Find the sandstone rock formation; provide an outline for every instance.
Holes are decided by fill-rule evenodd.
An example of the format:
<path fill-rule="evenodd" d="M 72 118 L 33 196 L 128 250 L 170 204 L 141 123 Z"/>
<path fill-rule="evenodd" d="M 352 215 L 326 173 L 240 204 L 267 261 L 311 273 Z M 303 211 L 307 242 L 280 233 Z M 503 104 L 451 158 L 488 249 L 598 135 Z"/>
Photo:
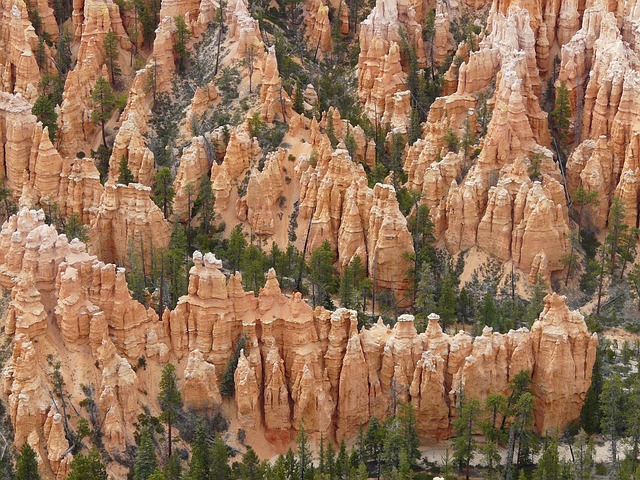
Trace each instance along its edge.
<path fill-rule="evenodd" d="M 167 310 L 162 318 L 130 298 L 123 270 L 99 261 L 77 239 L 71 242 L 44 223 L 44 213 L 23 209 L 4 224 L 0 237 L 0 285 L 13 290 L 7 333 L 15 338 L 14 352 L 4 374 L 4 394 L 8 398 L 18 444 L 27 440 L 30 431 L 42 432 L 31 441 L 48 446 L 47 466 L 67 465 L 58 455 L 64 447 L 49 394 L 44 359 L 47 351 L 55 351 L 54 337 L 60 336 L 68 352 L 73 352 L 74 369 L 69 369 L 67 356 L 61 358 L 64 372 L 77 378 L 92 378 L 98 407 L 104 416 L 105 447 L 111 452 L 122 453 L 133 440 L 133 428 L 144 393 L 132 364 L 145 355 L 148 370 L 170 359 L 179 363 L 186 405 L 199 410 L 215 410 L 221 403 L 217 372 L 222 372 L 242 336 L 244 344 L 235 373 L 236 401 L 239 425 L 265 432 L 266 438 L 276 441 L 304 420 L 308 432 L 341 439 L 352 437 L 373 415 L 383 418 L 391 413 L 391 390 L 397 392 L 399 402 L 413 401 L 420 433 L 429 438 L 446 438 L 451 432 L 450 420 L 462 393 L 482 399 L 492 392 L 505 392 L 512 377 L 521 370 L 529 370 L 536 386 L 536 427 L 541 431 L 554 431 L 576 417 L 588 389 L 598 337 L 589 335 L 580 313 L 569 311 L 562 296 L 548 295 L 545 310 L 530 332 L 525 329 L 498 335 L 487 328 L 479 338 L 460 333 L 452 337 L 442 332 L 436 315 L 430 316 L 427 331 L 418 335 L 411 315 L 402 315 L 392 329 L 380 323 L 358 332 L 356 313 L 342 308 L 330 313 L 322 308 L 312 309 L 297 293 L 288 298 L 281 291 L 273 269 L 258 296 L 243 290 L 240 275 L 224 276 L 220 262 L 211 254 L 194 253 L 188 293 L 173 311 Z M 378 186 L 374 198 L 381 198 L 391 187 Z M 373 213 L 370 228 L 381 223 Z M 43 308 L 54 301 L 54 311 Z"/>
<path fill-rule="evenodd" d="M 5 0 L 2 4 L 2 10 L 0 18 L 0 92 L 20 94 L 30 102 L 34 102 L 38 94 L 37 87 L 41 76 L 34 52 L 37 45 L 37 35 L 30 21 L 26 3 L 21 1 Z"/>
<path fill-rule="evenodd" d="M 119 184 L 106 186 L 95 215 L 91 224 L 91 248 L 93 252 L 106 262 L 114 262 L 120 265 L 131 266 L 132 258 L 131 252 L 136 252 L 144 262 L 145 267 L 149 270 L 151 263 L 151 252 L 155 249 L 162 249 L 168 245 L 170 236 L 170 228 L 161 211 L 150 198 L 150 188 L 140 184 L 131 184 L 127 186 Z"/>

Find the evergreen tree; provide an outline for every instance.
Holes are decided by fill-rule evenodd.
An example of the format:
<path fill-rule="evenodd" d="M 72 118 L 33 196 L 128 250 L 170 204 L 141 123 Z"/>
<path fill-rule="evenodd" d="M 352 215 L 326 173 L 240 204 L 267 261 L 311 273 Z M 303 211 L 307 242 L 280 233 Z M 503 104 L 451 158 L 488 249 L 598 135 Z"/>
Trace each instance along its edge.
<path fill-rule="evenodd" d="M 456 293 L 456 287 L 455 280 L 452 273 L 448 269 L 443 279 L 440 289 L 440 299 L 439 297 L 437 312 L 441 318 L 443 331 L 452 322 L 456 320 L 456 312 L 457 314 L 456 302 L 457 298 Z"/>
<path fill-rule="evenodd" d="M 165 219 L 168 219 L 171 205 L 175 196 L 175 192 L 172 186 L 172 175 L 170 169 L 167 167 L 161 167 L 156 173 L 154 179 L 153 195 L 154 201 L 158 207 L 162 209 Z"/>
<path fill-rule="evenodd" d="M 301 480 L 313 479 L 314 472 L 313 469 L 313 461 L 312 454 L 307 434 L 304 425 L 304 421 L 300 425 L 300 429 L 296 440 L 297 444 L 297 462 L 299 470 L 299 474 L 298 478 Z"/>
<path fill-rule="evenodd" d="M 412 403 L 408 403 L 408 404 L 400 406 L 398 415 L 400 423 L 400 428 L 401 436 L 404 442 L 403 449 L 406 453 L 408 462 L 412 464 L 420 459 L 419 442 L 415 413 Z"/>
<path fill-rule="evenodd" d="M 175 32 L 174 53 L 177 61 L 178 72 L 184 72 L 188 58 L 187 43 L 191 36 L 191 33 L 188 29 L 183 16 L 181 15 L 174 18 L 176 28 Z"/>
<path fill-rule="evenodd" d="M 509 429 L 509 437 L 507 447 L 507 454 L 505 462 L 505 480 L 512 480 L 514 477 L 514 469 L 513 458 L 516 451 L 516 447 L 518 447 L 518 467 L 522 463 L 521 458 L 523 446 L 527 451 L 529 448 L 525 441 L 531 429 L 533 420 L 534 398 L 530 392 L 525 392 L 518 396 L 512 408 L 512 420 Z"/>
<path fill-rule="evenodd" d="M 63 231 L 69 240 L 76 238 L 85 243 L 89 240 L 89 227 L 85 224 L 77 213 L 73 213 L 68 217 L 63 229 Z"/>
<path fill-rule="evenodd" d="M 167 423 L 168 431 L 168 455 L 172 456 L 172 425 L 183 406 L 182 397 L 181 393 L 177 386 L 177 378 L 175 366 L 171 363 L 167 363 L 163 369 L 160 384 L 160 391 L 158 397 L 158 401 L 162 412 L 161 419 Z"/>
<path fill-rule="evenodd" d="M 111 84 L 115 85 L 116 76 L 120 74 L 121 70 L 118 62 L 119 52 L 119 44 L 118 39 L 113 31 L 109 30 L 106 34 L 103 43 L 103 47 L 105 58 L 105 63 L 107 66 L 110 73 L 111 80 Z"/>
<path fill-rule="evenodd" d="M 421 317 L 425 317 L 431 313 L 435 313 L 436 309 L 435 295 L 436 291 L 436 284 L 435 277 L 433 274 L 433 269 L 430 263 L 423 263 L 420 273 L 416 291 L 416 311 Z"/>
<path fill-rule="evenodd" d="M 26 442 L 25 442 L 22 447 L 16 463 L 14 480 L 39 480 L 40 478 L 36 456 L 36 454 L 32 447 Z"/>
<path fill-rule="evenodd" d="M 481 328 L 485 325 L 493 328 L 496 330 L 501 330 L 501 320 L 499 311 L 496 307 L 494 301 L 493 296 L 489 291 L 485 295 L 477 316 L 477 325 Z"/>
<path fill-rule="evenodd" d="M 309 268 L 310 278 L 312 285 L 312 298 L 314 307 L 320 303 L 324 303 L 325 297 L 335 293 L 337 289 L 337 285 L 333 261 L 334 256 L 329 242 L 325 240 L 320 247 L 316 248 L 311 254 L 309 261 Z"/>
<path fill-rule="evenodd" d="M 264 477 L 263 473 L 258 456 L 252 448 L 248 447 L 246 452 L 242 458 L 242 462 L 240 466 L 240 480 L 262 480 Z M 216 480 L 218 477 L 216 474 Z"/>
<path fill-rule="evenodd" d="M 576 209 L 578 220 L 577 218 L 578 232 L 578 239 L 579 241 L 582 229 L 584 213 L 585 209 L 596 206 L 599 202 L 598 196 L 599 192 L 595 190 L 589 192 L 581 185 L 575 189 L 572 198 L 572 206 Z"/>
<path fill-rule="evenodd" d="M 560 461 L 558 451 L 558 446 L 557 439 L 554 439 L 545 446 L 543 454 L 539 460 L 532 477 L 532 480 L 553 480 L 560 479 L 561 469 Z"/>
<path fill-rule="evenodd" d="M 568 88 L 564 82 L 562 82 L 557 89 L 556 94 L 555 107 L 551 114 L 551 118 L 563 148 L 563 150 L 567 148 L 568 136 L 570 132 L 571 122 L 571 108 Z"/>
<path fill-rule="evenodd" d="M 546 285 L 544 281 L 539 275 L 534 280 L 532 295 L 525 311 L 523 319 L 524 326 L 530 328 L 543 310 L 545 305 L 544 300 L 547 294 Z"/>
<path fill-rule="evenodd" d="M 378 480 L 381 478 L 382 455 L 384 451 L 385 430 L 376 417 L 373 417 L 369 423 L 365 438 L 366 449 L 368 458 L 369 461 L 375 464 L 376 472 L 376 476 Z"/>
<path fill-rule="evenodd" d="M 607 237 L 607 247 L 610 259 L 609 266 L 609 274 L 612 276 L 616 268 L 621 238 L 629 227 L 625 223 L 625 217 L 624 206 L 619 197 L 614 197 L 609 211 L 608 224 L 609 231 Z"/>
<path fill-rule="evenodd" d="M 133 480 L 148 480 L 151 475 L 157 470 L 158 466 L 155 449 L 149 428 L 144 426 L 138 441 L 138 452 L 133 467 Z"/>
<path fill-rule="evenodd" d="M 640 463 L 640 375 L 637 374 L 629 379 L 630 384 L 627 393 L 626 407 L 624 412 L 625 430 L 628 445 L 630 446 L 630 450 L 626 455 L 636 469 Z"/>
<path fill-rule="evenodd" d="M 96 450 L 91 450 L 87 455 L 79 454 L 74 457 L 69 468 L 71 470 L 66 480 L 107 480 L 108 478 L 105 465 L 101 461 L 99 452 Z"/>
<path fill-rule="evenodd" d="M 235 389 L 234 374 L 237 366 L 241 351 L 244 349 L 246 342 L 246 338 L 243 334 L 240 338 L 236 346 L 234 353 L 227 363 L 222 379 L 220 389 L 221 396 L 230 397 L 234 395 Z"/>
<path fill-rule="evenodd" d="M 240 271 L 243 254 L 247 246 L 247 242 L 243 235 L 241 226 L 237 225 L 232 231 L 229 240 L 227 250 L 227 254 L 230 264 L 230 271 L 235 272 Z"/>
<path fill-rule="evenodd" d="M 619 439 L 623 432 L 624 428 L 625 396 L 622 379 L 618 373 L 605 379 L 600 397 L 601 415 L 601 428 L 603 433 L 610 442 L 611 459 L 616 471 L 618 467 L 618 447 Z"/>
<path fill-rule="evenodd" d="M 464 467 L 466 480 L 469 480 L 470 463 L 474 457 L 477 449 L 477 445 L 474 436 L 474 431 L 477 427 L 477 415 L 480 410 L 480 402 L 476 399 L 471 398 L 465 401 L 461 409 L 460 414 L 454 421 L 454 430 L 455 434 L 454 447 L 454 457 L 461 471 Z"/>
<path fill-rule="evenodd" d="M 206 437 L 203 425 L 199 424 L 196 429 L 192 446 L 192 455 L 188 470 L 186 477 L 186 480 L 209 480 L 210 474 L 215 472 L 211 468 L 213 465 L 210 451 L 207 444 Z"/>
<path fill-rule="evenodd" d="M 66 78 L 67 73 L 72 69 L 72 57 L 71 46 L 72 38 L 68 31 L 64 29 L 59 36 L 56 47 L 57 55 L 57 65 L 59 74 L 64 78 Z"/>
<path fill-rule="evenodd" d="M 595 464 L 594 460 L 595 452 L 595 445 L 592 438 L 589 438 L 585 431 L 581 429 L 575 439 L 574 448 L 575 446 L 575 456 L 576 480 L 594 480 L 594 470 Z"/>
<path fill-rule="evenodd" d="M 263 286 L 265 283 L 265 274 L 268 264 L 268 260 L 266 256 L 258 246 L 254 245 L 250 245 L 242 252 L 241 263 L 242 278 L 245 288 L 253 290 L 256 295 Z"/>
<path fill-rule="evenodd" d="M 592 372 L 592 381 L 586 395 L 585 401 L 581 410 L 580 423 L 587 433 L 592 434 L 600 432 L 601 414 L 599 400 L 602 389 L 603 382 L 602 369 L 602 352 L 601 348 L 597 348 L 596 352 L 596 356 Z"/>
<path fill-rule="evenodd" d="M 134 177 L 132 172 L 129 167 L 127 157 L 123 155 L 119 163 L 119 172 L 118 183 L 120 184 L 127 185 L 134 182 Z"/>
<path fill-rule="evenodd" d="M 106 122 L 110 119 L 116 105 L 116 99 L 112 88 L 108 81 L 105 80 L 101 75 L 96 82 L 94 89 L 91 95 L 93 105 L 93 109 L 91 113 L 91 121 L 95 124 L 100 125 L 102 134 L 103 146 L 107 145 L 106 141 L 105 126 Z"/>
<path fill-rule="evenodd" d="M 168 480 L 182 480 L 182 467 L 180 459 L 178 453 L 174 452 L 168 459 L 166 464 L 163 470 L 164 477 Z"/>
<path fill-rule="evenodd" d="M 229 461 L 227 447 L 221 437 L 216 436 L 212 445 L 210 454 L 211 458 L 210 464 L 211 466 L 211 471 L 215 473 L 215 480 L 231 480 L 231 469 L 228 463 Z"/>
<path fill-rule="evenodd" d="M 43 94 L 38 97 L 32 107 L 32 112 L 36 117 L 38 121 L 42 122 L 44 128 L 48 128 L 49 137 L 52 142 L 56 140 L 58 129 L 57 121 L 58 117 L 55 109 L 56 105 L 51 97 L 43 93 Z"/>

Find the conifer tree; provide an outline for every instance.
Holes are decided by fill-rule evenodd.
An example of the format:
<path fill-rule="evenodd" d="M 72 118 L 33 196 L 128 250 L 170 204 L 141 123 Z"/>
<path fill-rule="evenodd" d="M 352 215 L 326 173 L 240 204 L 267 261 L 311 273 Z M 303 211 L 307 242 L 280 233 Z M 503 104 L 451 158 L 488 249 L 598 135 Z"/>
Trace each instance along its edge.
<path fill-rule="evenodd" d="M 174 18 L 176 28 L 175 32 L 174 53 L 177 59 L 177 63 L 178 71 L 184 72 L 188 58 L 187 43 L 191 36 L 191 32 L 189 31 L 186 23 L 184 17 L 181 15 Z"/>
<path fill-rule="evenodd" d="M 554 439 L 545 446 L 543 454 L 539 460 L 533 475 L 532 480 L 555 480 L 560 478 L 561 468 L 559 456 L 557 439 Z"/>
<path fill-rule="evenodd" d="M 601 420 L 601 426 L 603 434 L 608 438 L 610 444 L 611 458 L 614 469 L 617 470 L 618 466 L 618 447 L 619 439 L 623 432 L 624 427 L 625 401 L 625 397 L 622 379 L 618 373 L 605 379 L 600 397 L 600 403 L 602 415 Z"/>
<path fill-rule="evenodd" d="M 477 415 L 480 410 L 480 402 L 476 399 L 471 398 L 465 401 L 461 409 L 460 414 L 454 421 L 455 438 L 454 443 L 455 447 L 454 456 L 461 471 L 464 467 L 466 480 L 469 480 L 470 468 L 470 464 L 476 453 L 477 445 L 474 436 L 474 432 L 477 427 Z"/>
<path fill-rule="evenodd" d="M 314 307 L 319 304 L 324 302 L 325 298 L 336 292 L 337 285 L 333 263 L 333 254 L 330 243 L 326 240 L 312 252 L 309 261 L 309 268 L 310 278 L 312 285 L 312 298 Z"/>
<path fill-rule="evenodd" d="M 576 480 L 594 480 L 594 465 L 595 446 L 593 439 L 588 436 L 582 428 L 575 438 L 574 448 L 575 452 Z"/>
<path fill-rule="evenodd" d="M 296 441 L 297 443 L 297 460 L 299 471 L 299 479 L 302 480 L 313 479 L 313 461 L 312 454 L 307 434 L 304 426 L 304 422 L 301 422 L 300 427 Z"/>
<path fill-rule="evenodd" d="M 100 125 L 102 135 L 103 145 L 107 147 L 105 128 L 106 123 L 111 117 L 116 105 L 116 99 L 112 88 L 108 81 L 104 79 L 101 75 L 97 80 L 93 91 L 91 95 L 92 102 L 94 107 L 91 113 L 91 120 L 95 125 Z"/>
<path fill-rule="evenodd" d="M 166 220 L 169 216 L 170 206 L 175 196 L 175 192 L 172 186 L 172 175 L 170 169 L 167 167 L 162 167 L 157 172 L 154 178 L 153 197 L 155 202 L 163 211 Z"/>
<path fill-rule="evenodd" d="M 227 363 L 222 379 L 220 389 L 221 396 L 230 397 L 234 395 L 235 389 L 234 374 L 237 366 L 241 351 L 243 350 L 246 343 L 246 338 L 243 334 L 240 338 L 236 346 L 234 353 Z"/>
<path fill-rule="evenodd" d="M 398 416 L 400 424 L 400 429 L 404 444 L 403 448 L 406 452 L 408 461 L 411 464 L 419 460 L 421 455 L 419 449 L 419 440 L 414 407 L 412 403 L 400 405 Z"/>
<path fill-rule="evenodd" d="M 213 465 L 211 454 L 209 450 L 203 425 L 199 424 L 196 429 L 192 446 L 192 455 L 188 470 L 186 477 L 187 480 L 208 480 L 212 471 L 210 469 Z"/>
<path fill-rule="evenodd" d="M 78 454 L 73 459 L 70 466 L 71 471 L 67 477 L 67 480 L 107 480 L 108 478 L 105 466 L 101 460 L 99 452 L 96 450 L 92 450 L 86 454 Z"/>
<path fill-rule="evenodd" d="M 376 417 L 373 417 L 369 423 L 365 438 L 368 459 L 375 464 L 377 480 L 381 478 L 382 455 L 384 451 L 385 430 Z"/>
<path fill-rule="evenodd" d="M 39 480 L 40 478 L 36 456 L 36 453 L 30 445 L 26 441 L 22 447 L 16 463 L 16 467 L 15 471 L 14 480 Z"/>
<path fill-rule="evenodd" d="M 566 149 L 571 123 L 571 107 L 568 88 L 563 80 L 557 89 L 556 93 L 555 108 L 550 114 L 562 145 L 563 149 Z"/>
<path fill-rule="evenodd" d="M 106 34 L 103 42 L 103 46 L 106 64 L 110 73 L 111 80 L 111 84 L 115 85 L 116 76 L 120 74 L 121 70 L 118 62 L 119 50 L 119 43 L 115 33 L 110 29 Z"/>
<path fill-rule="evenodd" d="M 147 480 L 156 472 L 158 465 L 155 448 L 153 442 L 150 431 L 148 427 L 144 427 L 140 435 L 138 442 L 138 452 L 133 467 L 133 480 Z"/>
<path fill-rule="evenodd" d="M 129 167 L 127 158 L 124 154 L 121 158 L 119 165 L 119 172 L 118 183 L 120 184 L 127 185 L 134 182 L 134 177 L 132 172 Z"/>
<path fill-rule="evenodd" d="M 160 384 L 160 392 L 158 396 L 158 401 L 162 410 L 161 419 L 167 423 L 168 431 L 168 452 L 169 458 L 172 454 L 172 426 L 183 405 L 181 393 L 177 386 L 177 379 L 175 366 L 171 363 L 167 363 L 163 369 Z"/>
<path fill-rule="evenodd" d="M 43 93 L 43 94 L 38 97 L 32 107 L 32 112 L 36 117 L 42 123 L 44 127 L 48 128 L 49 137 L 52 142 L 56 139 L 58 130 L 57 119 L 58 117 L 55 109 L 56 105 L 51 97 Z"/>
<path fill-rule="evenodd" d="M 233 272 L 240 271 L 243 254 L 247 246 L 247 242 L 243 235 L 241 226 L 237 225 L 232 231 L 229 240 L 227 250 L 227 257 L 229 258 L 230 266 L 230 270 Z"/>
<path fill-rule="evenodd" d="M 254 450 L 250 446 L 245 453 L 242 458 L 242 462 L 240 466 L 241 478 L 244 480 L 261 480 L 264 478 L 259 459 L 257 455 Z M 216 480 L 218 477 L 216 474 Z"/>
<path fill-rule="evenodd" d="M 216 436 L 213 442 L 210 452 L 210 459 L 211 471 L 215 473 L 215 480 L 231 480 L 231 469 L 228 463 L 229 461 L 227 447 L 220 436 Z"/>

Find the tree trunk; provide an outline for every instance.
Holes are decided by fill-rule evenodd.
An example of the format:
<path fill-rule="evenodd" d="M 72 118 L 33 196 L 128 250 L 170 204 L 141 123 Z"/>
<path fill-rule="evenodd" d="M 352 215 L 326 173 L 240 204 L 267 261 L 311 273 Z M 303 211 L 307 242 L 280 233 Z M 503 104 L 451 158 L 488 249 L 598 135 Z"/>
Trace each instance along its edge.
<path fill-rule="evenodd" d="M 168 418 L 168 456 L 171 457 L 172 453 L 172 416 L 170 412 L 169 411 Z"/>
<path fill-rule="evenodd" d="M 105 121 L 103 120 L 101 120 L 101 129 L 103 144 L 106 148 L 107 146 L 105 131 Z"/>
<path fill-rule="evenodd" d="M 599 278 L 598 296 L 597 305 L 597 315 L 600 315 L 601 302 L 603 286 L 605 266 L 605 259 L 604 246 L 601 255 L 600 275 Z"/>

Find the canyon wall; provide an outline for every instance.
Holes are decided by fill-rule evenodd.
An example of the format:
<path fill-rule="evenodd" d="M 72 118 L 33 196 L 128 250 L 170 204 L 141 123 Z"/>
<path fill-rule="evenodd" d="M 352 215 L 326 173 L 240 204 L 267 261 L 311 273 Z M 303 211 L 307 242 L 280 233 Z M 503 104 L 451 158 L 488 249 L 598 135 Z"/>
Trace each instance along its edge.
<path fill-rule="evenodd" d="M 442 332 L 436 315 L 431 315 L 426 333 L 417 334 L 412 315 L 402 315 L 392 328 L 379 321 L 369 329 L 358 329 L 356 312 L 342 308 L 331 312 L 319 307 L 314 310 L 298 294 L 283 295 L 272 269 L 258 295 L 243 290 L 239 273 L 226 277 L 213 253 L 194 253 L 188 291 L 173 311 L 166 310 L 161 318 L 130 297 L 123 269 L 96 259 L 79 240 L 70 241 L 44 222 L 44 212 L 24 208 L 5 223 L 0 234 L 0 286 L 11 290 L 11 302 L 4 330 L 14 341 L 13 352 L 5 368 L 2 385 L 18 448 L 26 440 L 39 451 L 42 472 L 51 472 L 70 461 L 70 453 L 61 458 L 56 453 L 66 450 L 59 434 L 51 433 L 59 423 L 55 405 L 48 393 L 52 366 L 46 359 L 52 353 L 60 362 L 70 400 L 78 402 L 87 394 L 80 385 L 93 389 L 99 411 L 105 416 L 103 430 L 105 446 L 112 455 L 122 455 L 133 440 L 134 425 L 142 404 L 156 405 L 151 386 L 165 361 L 175 362 L 187 407 L 212 411 L 222 403 L 217 382 L 242 335 L 246 340 L 235 374 L 237 417 L 240 427 L 260 432 L 273 442 L 289 439 L 302 420 L 314 439 L 317 433 L 338 440 L 351 437 L 373 416 L 384 417 L 392 413 L 393 396 L 415 406 L 419 432 L 424 439 L 447 439 L 461 394 L 481 399 L 494 392 L 506 392 L 511 379 L 523 369 L 531 372 L 536 395 L 535 418 L 537 431 L 556 432 L 578 416 L 590 383 L 598 337 L 589 334 L 581 314 L 568 310 L 563 296 L 547 295 L 545 310 L 531 328 L 499 334 L 486 327 L 481 336 L 473 338 L 464 332 L 451 336 Z M 134 368 L 142 356 L 147 360 L 145 369 Z"/>

